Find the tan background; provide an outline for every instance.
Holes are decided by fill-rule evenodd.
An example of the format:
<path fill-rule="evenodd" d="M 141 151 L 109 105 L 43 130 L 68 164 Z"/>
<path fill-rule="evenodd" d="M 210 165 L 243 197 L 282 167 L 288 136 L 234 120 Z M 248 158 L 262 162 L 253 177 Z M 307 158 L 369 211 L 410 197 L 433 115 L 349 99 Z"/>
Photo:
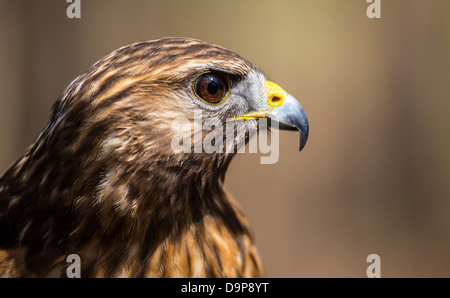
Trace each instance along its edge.
<path fill-rule="evenodd" d="M 239 155 L 227 175 L 226 185 L 239 201 L 250 219 L 267 272 L 272 277 L 364 277 L 367 268 L 366 257 L 372 253 L 380 254 L 382 277 L 450 276 L 450 77 L 450 0 L 382 0 L 382 20 L 371 20 L 366 17 L 366 0 L 243 1 L 239 0 L 223 1 L 189 0 L 173 1 L 115 0 L 82 0 L 82 19 L 72 20 L 66 18 L 66 0 L 0 0 L 0 171 L 6 169 L 35 139 L 46 123 L 52 105 L 70 82 L 100 58 L 118 47 L 134 42 L 168 36 L 188 36 L 216 43 L 235 51 L 260 67 L 270 79 L 277 82 L 301 101 L 310 119 L 310 138 L 304 152 L 298 153 L 298 134 L 282 131 L 279 163 L 272 165 L 261 165 L 257 154 Z"/>

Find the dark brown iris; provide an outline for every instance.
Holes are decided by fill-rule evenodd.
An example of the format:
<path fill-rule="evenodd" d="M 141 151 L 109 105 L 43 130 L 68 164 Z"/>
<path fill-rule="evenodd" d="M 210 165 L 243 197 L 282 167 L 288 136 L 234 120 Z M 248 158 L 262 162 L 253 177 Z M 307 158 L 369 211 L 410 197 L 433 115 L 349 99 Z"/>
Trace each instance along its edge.
<path fill-rule="evenodd" d="M 218 73 L 213 72 L 209 72 L 202 75 L 198 77 L 195 83 L 195 87 L 194 88 L 197 95 L 208 102 L 213 103 L 218 103 L 227 95 L 228 89 L 228 83 L 224 76 Z"/>

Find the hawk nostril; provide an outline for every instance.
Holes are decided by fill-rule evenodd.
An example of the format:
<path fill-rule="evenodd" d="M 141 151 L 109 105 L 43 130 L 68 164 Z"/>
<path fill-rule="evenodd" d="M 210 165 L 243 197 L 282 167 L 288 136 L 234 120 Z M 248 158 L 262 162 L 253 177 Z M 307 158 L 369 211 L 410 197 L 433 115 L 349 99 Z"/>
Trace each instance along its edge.
<path fill-rule="evenodd" d="M 283 98 L 277 96 L 273 96 L 273 97 L 269 99 L 269 104 L 274 107 L 280 106 L 283 102 Z"/>

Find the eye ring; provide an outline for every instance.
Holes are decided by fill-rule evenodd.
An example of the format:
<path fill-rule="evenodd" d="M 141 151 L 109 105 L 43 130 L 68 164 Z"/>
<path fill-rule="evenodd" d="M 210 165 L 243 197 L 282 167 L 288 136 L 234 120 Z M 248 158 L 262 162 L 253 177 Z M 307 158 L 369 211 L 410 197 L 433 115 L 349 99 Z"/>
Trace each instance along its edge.
<path fill-rule="evenodd" d="M 199 74 L 194 80 L 192 84 L 192 89 L 197 98 L 208 104 L 213 106 L 221 104 L 225 99 L 229 97 L 231 88 L 229 77 L 217 71 L 206 71 Z"/>

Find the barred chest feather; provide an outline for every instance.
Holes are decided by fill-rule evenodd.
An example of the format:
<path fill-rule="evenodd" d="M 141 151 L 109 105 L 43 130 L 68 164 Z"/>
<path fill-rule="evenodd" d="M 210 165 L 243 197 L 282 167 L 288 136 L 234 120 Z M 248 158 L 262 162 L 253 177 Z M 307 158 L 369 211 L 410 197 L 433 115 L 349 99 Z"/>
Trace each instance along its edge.
<path fill-rule="evenodd" d="M 146 250 L 140 243 L 123 245 L 127 248 L 127 253 L 114 263 L 110 262 L 110 258 L 114 255 L 114 251 L 109 250 L 101 252 L 98 248 L 102 246 L 94 239 L 75 252 L 80 255 L 82 277 L 118 277 L 122 278 L 145 277 L 164 277 L 168 278 L 191 277 L 264 277 L 264 271 L 259 257 L 248 230 L 240 235 L 233 235 L 219 219 L 207 216 L 201 223 L 193 224 L 184 231 L 182 235 L 174 237 L 170 236 L 163 240 L 153 252 L 142 260 L 142 252 Z M 66 277 L 68 268 L 71 263 L 67 261 L 66 254 L 56 254 L 54 250 L 47 252 L 52 259 L 40 256 L 35 256 L 44 265 L 40 271 L 31 271 L 26 260 L 26 249 L 17 248 L 9 250 L 0 250 L 0 277 Z M 240 211 L 236 209 L 236 214 L 244 225 L 248 225 Z M 127 239 L 123 239 L 126 244 Z"/>
<path fill-rule="evenodd" d="M 50 176 L 29 191 L 23 192 L 33 175 L 25 160 L 19 160 L 3 177 L 0 199 L 8 203 L 6 216 L 0 222 L 2 241 L 0 249 L 0 277 L 65 277 L 68 266 L 67 256 L 73 254 L 80 256 L 82 277 L 262 277 L 264 273 L 259 256 L 254 246 L 249 226 L 237 203 L 222 188 L 223 174 L 231 157 L 213 159 L 214 165 L 205 166 L 204 162 L 192 162 L 186 171 L 160 166 L 156 169 L 145 165 L 132 171 L 119 170 L 111 171 L 105 166 L 87 167 L 83 174 L 89 173 L 97 179 L 86 177 L 94 186 L 72 183 L 69 192 L 57 177 Z M 58 175 L 69 175 L 75 172 L 61 170 Z M 37 151 L 32 149 L 30 155 L 39 156 Z M 48 196 L 46 189 L 53 189 L 52 195 Z M 114 165 L 113 159 L 109 158 L 107 163 Z M 204 169 L 213 169 L 210 173 Z M 158 173 L 152 176 L 147 173 Z"/>

